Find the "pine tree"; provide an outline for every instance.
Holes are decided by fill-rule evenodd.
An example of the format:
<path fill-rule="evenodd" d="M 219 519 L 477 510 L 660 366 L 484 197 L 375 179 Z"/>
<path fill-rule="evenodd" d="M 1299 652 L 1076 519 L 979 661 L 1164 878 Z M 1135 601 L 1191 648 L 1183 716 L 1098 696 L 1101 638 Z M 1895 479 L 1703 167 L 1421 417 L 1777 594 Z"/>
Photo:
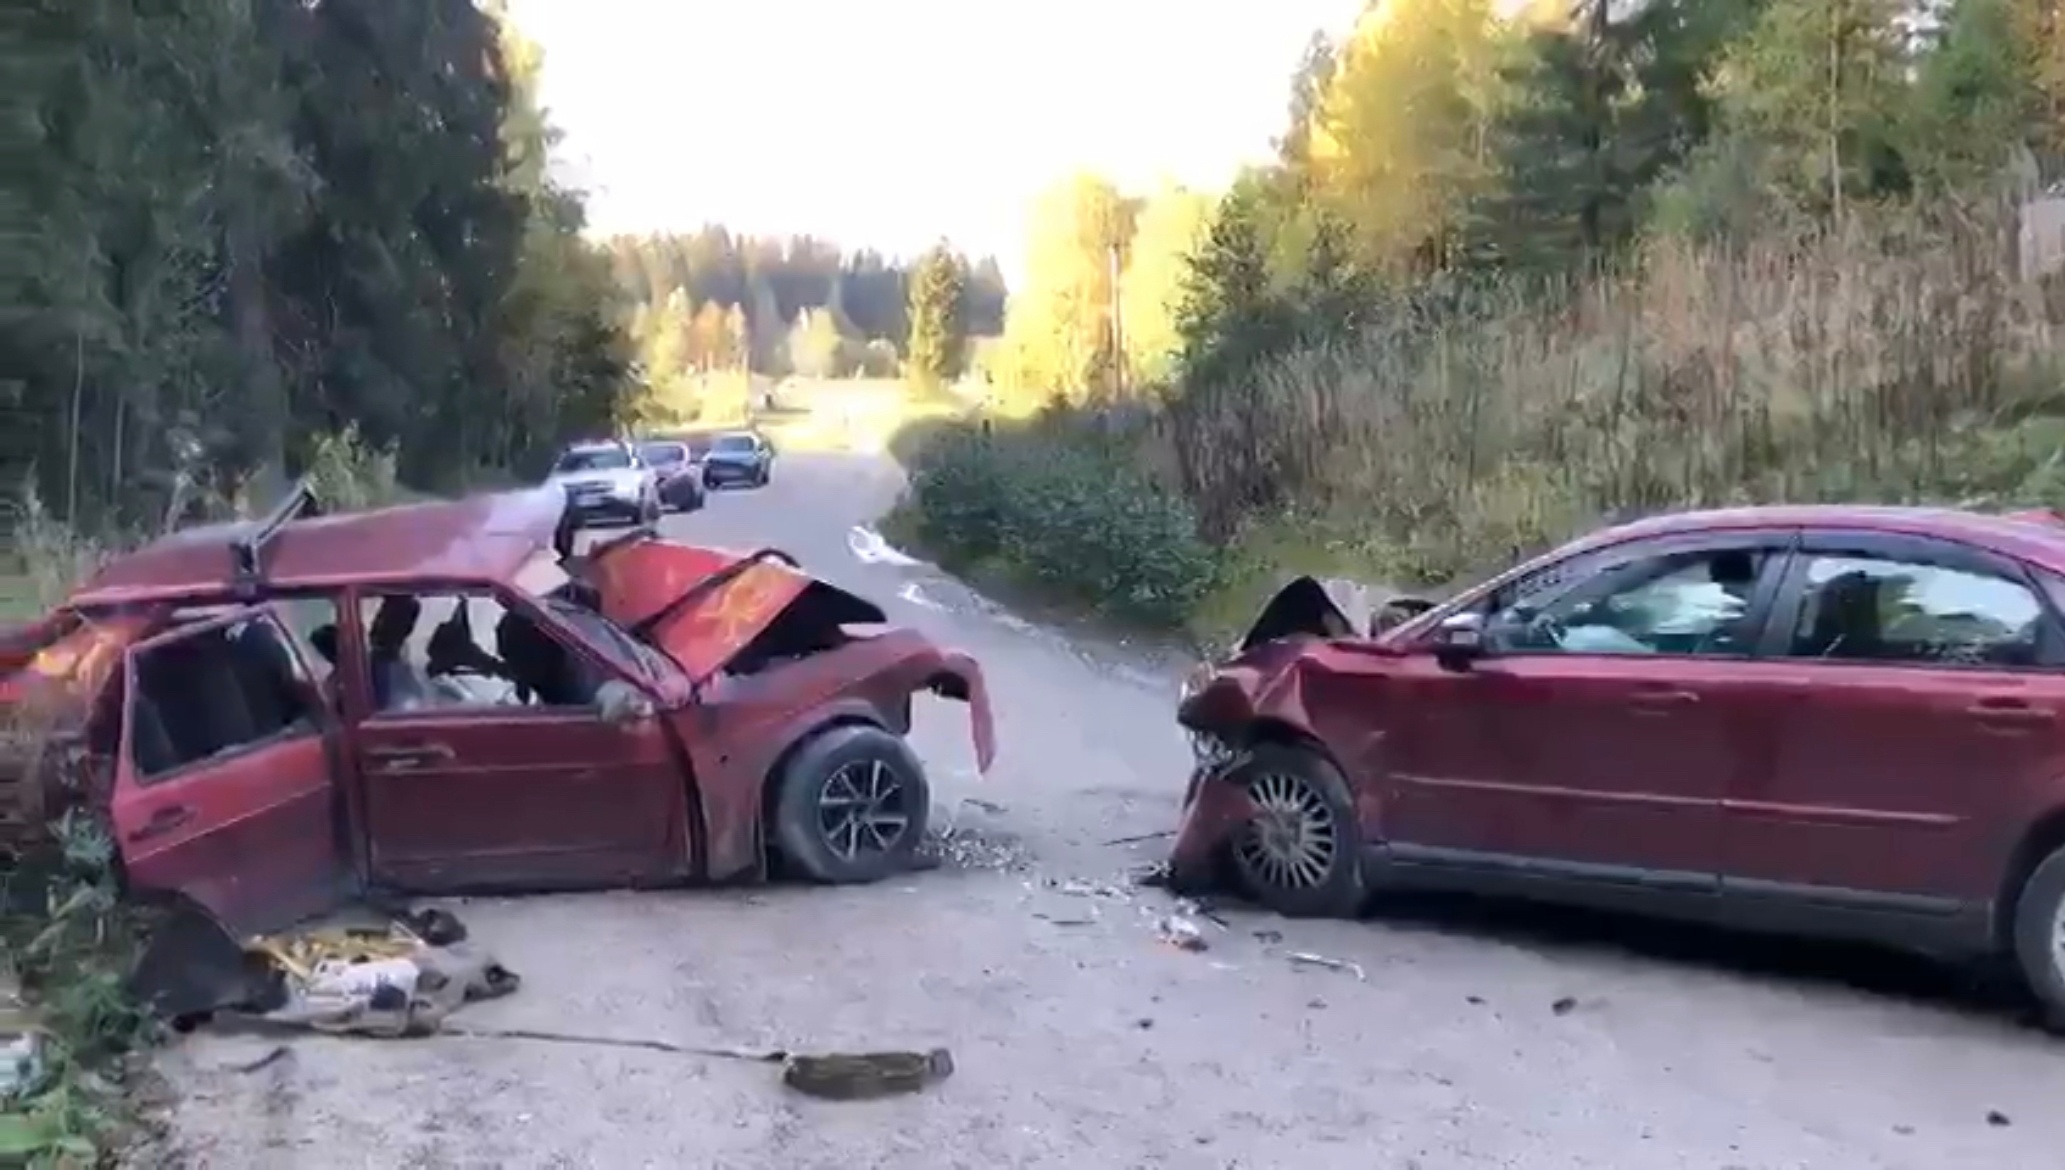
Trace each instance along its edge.
<path fill-rule="evenodd" d="M 964 345 L 963 302 L 965 283 L 961 261 L 942 241 L 921 257 L 912 274 L 909 296 L 910 331 L 906 366 L 908 377 L 919 388 L 936 389 L 955 379 L 961 371 Z"/>

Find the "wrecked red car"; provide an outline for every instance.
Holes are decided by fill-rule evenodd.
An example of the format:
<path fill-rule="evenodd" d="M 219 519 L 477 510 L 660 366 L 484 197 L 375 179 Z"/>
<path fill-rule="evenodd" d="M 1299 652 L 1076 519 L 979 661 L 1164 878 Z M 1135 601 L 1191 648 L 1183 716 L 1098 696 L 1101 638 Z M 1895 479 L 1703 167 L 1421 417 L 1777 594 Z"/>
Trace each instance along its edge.
<path fill-rule="evenodd" d="M 1945 955 L 2012 958 L 2055 1018 L 2065 1022 L 2065 525 L 2046 513 L 1993 516 L 1945 510 L 1847 507 L 1769 507 L 1656 517 L 1594 533 L 1437 604 L 1410 603 L 1401 621 L 1359 631 L 1315 580 L 1295 581 L 1274 600 L 1232 657 L 1193 676 L 1177 712 L 1199 756 L 1167 877 L 1180 890 L 1228 879 L 1265 904 L 1293 915 L 1353 914 L 1376 887 L 1441 887 L 1655 912 L 1781 932 L 1859 938 Z"/>
<path fill-rule="evenodd" d="M 868 882 L 908 868 L 927 824 L 926 774 L 905 741 L 914 694 L 931 692 L 967 703 L 980 767 L 993 755 L 991 719 L 979 666 L 909 630 L 888 627 L 879 608 L 806 573 L 773 549 L 744 556 L 670 543 L 643 529 L 576 557 L 564 494 L 543 489 L 326 517 L 304 487 L 263 520 L 182 531 L 110 563 L 43 622 L 0 639 L 0 706 L 13 725 L 65 730 L 84 748 L 131 893 L 197 905 L 238 935 L 276 928 L 358 895 L 557 890 L 762 878 L 777 868 L 825 883 Z M 53 815 L 64 794 L 43 792 L 37 815 Z"/>

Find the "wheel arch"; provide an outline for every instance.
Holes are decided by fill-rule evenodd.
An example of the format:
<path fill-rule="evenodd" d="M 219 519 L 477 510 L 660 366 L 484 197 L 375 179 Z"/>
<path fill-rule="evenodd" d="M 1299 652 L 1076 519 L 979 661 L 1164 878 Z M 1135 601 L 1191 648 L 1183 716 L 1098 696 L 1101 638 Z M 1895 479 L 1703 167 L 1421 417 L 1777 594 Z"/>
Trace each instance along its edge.
<path fill-rule="evenodd" d="M 877 716 L 861 710 L 849 708 L 834 711 L 811 723 L 793 737 L 776 755 L 761 780 L 755 834 L 762 870 L 768 870 L 773 851 L 769 830 L 781 792 L 781 779 L 796 756 L 810 743 L 824 735 L 845 727 L 870 727 L 902 736 Z"/>
<path fill-rule="evenodd" d="M 1994 898 L 1990 936 L 1996 948 L 2012 948 L 2015 922 L 2021 899 L 2029 878 L 2044 859 L 2065 845 L 2065 805 L 2059 805 L 2038 818 L 2022 836 L 2011 855 Z"/>

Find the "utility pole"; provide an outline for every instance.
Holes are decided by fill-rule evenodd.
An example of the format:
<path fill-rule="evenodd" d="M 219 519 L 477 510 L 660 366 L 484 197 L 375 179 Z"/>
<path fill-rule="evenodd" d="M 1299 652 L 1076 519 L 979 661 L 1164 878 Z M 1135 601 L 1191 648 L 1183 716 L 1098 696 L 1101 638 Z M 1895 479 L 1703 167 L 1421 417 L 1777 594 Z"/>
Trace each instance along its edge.
<path fill-rule="evenodd" d="M 1114 399 L 1122 398 L 1125 392 L 1126 374 L 1121 288 L 1122 270 L 1119 245 L 1112 243 L 1108 249 L 1110 296 L 1111 339 L 1114 377 Z"/>

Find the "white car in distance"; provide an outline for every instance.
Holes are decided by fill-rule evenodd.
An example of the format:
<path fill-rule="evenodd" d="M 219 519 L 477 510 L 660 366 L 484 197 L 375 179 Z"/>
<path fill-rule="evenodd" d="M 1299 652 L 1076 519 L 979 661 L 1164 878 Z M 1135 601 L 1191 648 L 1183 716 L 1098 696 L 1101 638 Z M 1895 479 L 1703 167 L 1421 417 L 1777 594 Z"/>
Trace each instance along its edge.
<path fill-rule="evenodd" d="M 608 440 L 573 444 L 563 451 L 548 475 L 546 482 L 567 492 L 571 511 L 576 524 L 614 521 L 635 524 L 655 522 L 661 511 L 655 473 L 641 461 L 635 448 L 624 442 Z"/>

